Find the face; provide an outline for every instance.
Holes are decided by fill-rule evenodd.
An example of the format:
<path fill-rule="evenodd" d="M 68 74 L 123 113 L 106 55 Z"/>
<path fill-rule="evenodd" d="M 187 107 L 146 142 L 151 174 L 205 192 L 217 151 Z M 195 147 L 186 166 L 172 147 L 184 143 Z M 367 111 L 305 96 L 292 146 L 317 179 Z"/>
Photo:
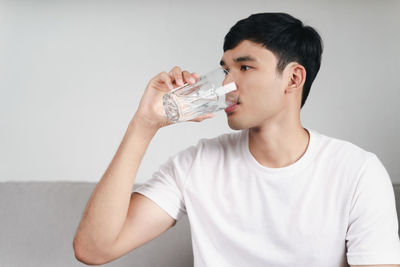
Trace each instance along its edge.
<path fill-rule="evenodd" d="M 278 60 L 272 52 L 258 44 L 245 40 L 233 49 L 225 51 L 221 61 L 221 65 L 228 73 L 225 79 L 224 84 L 234 81 L 238 89 L 228 94 L 228 97 L 236 99 L 237 105 L 226 108 L 227 117 L 230 128 L 237 130 L 258 127 L 277 120 L 284 107 L 285 83 L 285 73 L 279 74 L 276 69 Z"/>

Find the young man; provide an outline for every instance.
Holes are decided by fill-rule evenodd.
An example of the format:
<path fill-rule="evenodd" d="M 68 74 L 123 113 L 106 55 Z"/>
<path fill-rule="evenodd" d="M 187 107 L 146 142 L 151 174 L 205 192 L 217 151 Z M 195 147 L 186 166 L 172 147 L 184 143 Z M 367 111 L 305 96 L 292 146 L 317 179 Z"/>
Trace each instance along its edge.
<path fill-rule="evenodd" d="M 238 102 L 226 109 L 229 127 L 240 131 L 209 140 L 203 139 L 197 144 L 171 157 L 146 184 L 131 193 L 138 167 L 149 143 L 159 128 L 169 125 L 162 107 L 162 95 L 185 82 L 193 83 L 199 75 L 175 67 L 169 73 L 161 72 L 150 81 L 120 146 L 114 158 L 90 198 L 74 240 L 75 255 L 79 260 L 89 264 L 100 264 L 108 262 L 150 241 L 169 229 L 182 215 L 187 214 L 191 227 L 195 266 L 319 266 L 400 266 L 400 246 L 393 188 L 388 174 L 376 155 L 347 142 L 328 137 L 310 129 L 303 128 L 300 121 L 300 113 L 320 66 L 322 50 L 322 42 L 317 32 L 288 14 L 263 13 L 253 15 L 237 23 L 226 36 L 221 64 L 228 72 L 224 83 L 235 82 L 238 90 L 230 93 Z M 213 115 L 207 115 L 194 120 L 199 122 Z"/>

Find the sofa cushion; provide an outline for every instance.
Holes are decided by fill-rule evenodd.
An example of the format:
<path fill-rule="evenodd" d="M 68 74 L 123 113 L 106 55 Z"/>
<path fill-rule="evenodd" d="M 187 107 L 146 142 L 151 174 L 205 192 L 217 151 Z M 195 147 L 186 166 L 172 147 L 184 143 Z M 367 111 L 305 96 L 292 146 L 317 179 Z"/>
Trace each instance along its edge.
<path fill-rule="evenodd" d="M 0 184 L 0 266 L 20 267 L 27 266 L 56 267 L 86 266 L 75 259 L 72 244 L 74 235 L 86 204 L 95 186 L 95 183 L 65 182 L 6 182 Z M 176 225 L 156 239 L 131 252 L 117 260 L 103 266 L 125 266 L 152 267 L 156 266 L 175 267 L 182 267 L 193 266 L 193 258 L 190 235 L 190 227 L 186 215 Z"/>

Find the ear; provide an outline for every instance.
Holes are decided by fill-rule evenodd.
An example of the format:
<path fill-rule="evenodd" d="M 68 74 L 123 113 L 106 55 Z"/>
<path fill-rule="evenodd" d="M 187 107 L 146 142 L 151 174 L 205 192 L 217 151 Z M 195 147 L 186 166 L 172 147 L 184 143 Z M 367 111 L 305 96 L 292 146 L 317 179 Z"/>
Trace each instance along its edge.
<path fill-rule="evenodd" d="M 295 62 L 291 62 L 287 67 L 288 73 L 288 85 L 285 91 L 285 93 L 290 93 L 301 92 L 302 89 L 304 85 L 306 77 L 306 72 L 305 68 L 301 65 Z"/>

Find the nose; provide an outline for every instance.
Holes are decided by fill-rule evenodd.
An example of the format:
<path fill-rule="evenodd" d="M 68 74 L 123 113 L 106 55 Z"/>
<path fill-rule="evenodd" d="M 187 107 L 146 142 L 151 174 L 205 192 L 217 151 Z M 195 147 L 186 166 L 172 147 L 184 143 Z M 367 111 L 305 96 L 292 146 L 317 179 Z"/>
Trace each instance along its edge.
<path fill-rule="evenodd" d="M 234 82 L 234 80 L 231 73 L 227 72 L 226 73 L 225 78 L 223 82 L 223 86 L 232 82 Z"/>
<path fill-rule="evenodd" d="M 232 73 L 226 72 L 225 78 L 223 82 L 223 86 L 224 86 L 230 83 L 234 82 L 236 87 L 236 90 L 230 92 L 225 95 L 225 101 L 230 104 L 235 103 L 237 103 L 237 98 L 238 98 L 235 93 L 236 91 L 237 93 L 238 88 L 237 88 L 238 86 L 236 82 L 234 80 Z"/>

